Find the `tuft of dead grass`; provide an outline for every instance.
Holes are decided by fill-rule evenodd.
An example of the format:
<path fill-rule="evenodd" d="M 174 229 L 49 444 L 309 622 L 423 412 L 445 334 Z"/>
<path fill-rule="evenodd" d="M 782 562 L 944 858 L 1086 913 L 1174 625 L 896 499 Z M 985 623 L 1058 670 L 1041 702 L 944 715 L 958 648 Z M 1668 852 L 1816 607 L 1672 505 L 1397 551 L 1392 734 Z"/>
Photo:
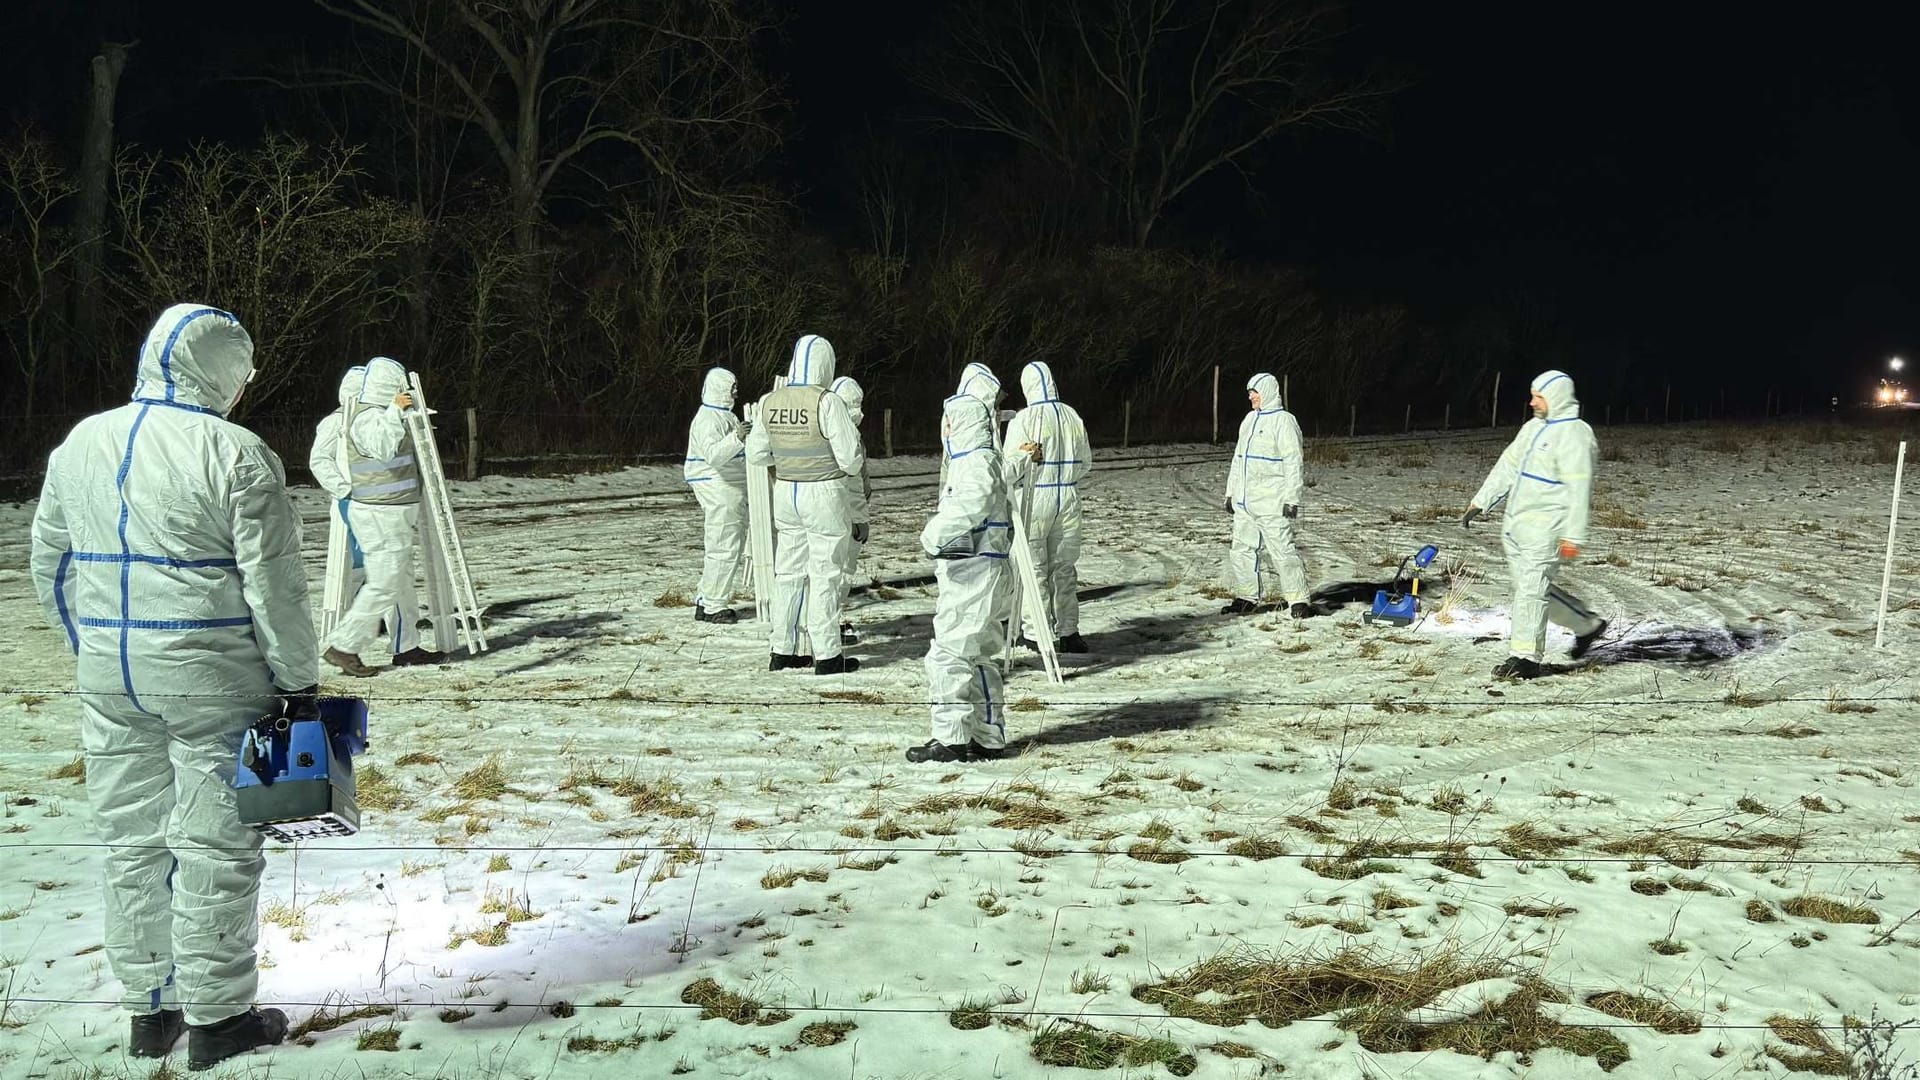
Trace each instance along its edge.
<path fill-rule="evenodd" d="M 413 800 L 409 797 L 396 779 L 375 763 L 367 761 L 354 768 L 355 794 L 358 806 L 362 809 L 383 812 L 392 812 L 405 809 L 413 805 Z"/>
<path fill-rule="evenodd" d="M 1138 1036 L 1103 1030 L 1081 1022 L 1061 1019 L 1050 1022 L 1031 1039 L 1030 1048 L 1037 1061 L 1050 1066 L 1097 1070 L 1117 1067 L 1130 1069 L 1161 1064 L 1174 1076 L 1189 1076 L 1197 1067 L 1197 1060 L 1170 1039 Z"/>
<path fill-rule="evenodd" d="M 1676 1007 L 1669 1002 L 1654 998 L 1620 991 L 1609 991 L 1591 995 L 1585 1000 L 1588 1006 L 1611 1016 L 1648 1027 L 1665 1034 L 1685 1035 L 1699 1033 L 1702 1028 L 1700 1016 L 1696 1013 Z"/>
<path fill-rule="evenodd" d="M 1235 840 L 1226 847 L 1226 853 L 1256 861 L 1262 861 L 1287 854 L 1286 847 L 1277 841 L 1263 837 L 1242 837 Z"/>
<path fill-rule="evenodd" d="M 508 792 L 507 775 L 497 756 L 489 756 L 485 761 L 464 773 L 454 782 L 452 789 L 455 795 L 465 803 L 485 799 L 499 799 Z"/>
<path fill-rule="evenodd" d="M 697 980 L 682 991 L 680 999 L 683 1003 L 701 1006 L 701 1020 L 719 1018 L 740 1026 L 768 1026 L 782 1023 L 791 1018 L 793 1014 L 770 1006 L 751 997 L 726 990 L 715 980 L 709 977 Z"/>
<path fill-rule="evenodd" d="M 1778 921 L 1778 917 L 1764 901 L 1754 899 L 1748 901 L 1745 906 L 1745 916 L 1748 921 L 1756 923 L 1766 923 Z"/>
<path fill-rule="evenodd" d="M 1881 917 L 1877 911 L 1867 906 L 1850 904 L 1835 898 L 1811 894 L 1803 894 L 1783 900 L 1779 906 L 1786 913 L 1797 917 L 1810 918 L 1834 924 L 1851 924 L 1874 925 L 1881 921 Z"/>
<path fill-rule="evenodd" d="M 760 879 L 761 888 L 770 890 L 789 887 L 802 880 L 818 883 L 828 881 L 830 874 L 829 868 L 823 865 L 806 868 L 791 868 L 781 864 L 775 864 Z"/>
<path fill-rule="evenodd" d="M 1828 1039 L 1817 1019 L 1809 1017 L 1791 1017 L 1778 1013 L 1765 1021 L 1775 1036 L 1790 1046 L 1768 1045 L 1765 1050 L 1766 1055 L 1780 1062 L 1791 1071 L 1814 1073 L 1818 1075 L 1848 1077 L 1855 1075 L 1851 1059 Z"/>
<path fill-rule="evenodd" d="M 1577 1056 L 1593 1058 L 1603 1071 L 1611 1071 L 1631 1058 L 1628 1046 L 1608 1030 L 1564 1025 L 1542 1014 L 1541 1005 L 1560 996 L 1536 981 L 1526 982 L 1499 1003 L 1488 1003 L 1465 1018 L 1436 1024 L 1410 1021 L 1403 1009 L 1370 1008 L 1343 1019 L 1340 1026 L 1355 1032 L 1363 1049 L 1376 1053 L 1451 1051 L 1491 1060 L 1498 1054 L 1512 1054 L 1523 1061 L 1543 1049 L 1557 1049 Z"/>
<path fill-rule="evenodd" d="M 1169 1015 L 1221 1027 L 1236 1027 L 1250 1019 L 1276 1029 L 1292 1022 L 1368 1006 L 1386 1006 L 1404 1011 L 1427 1004 L 1442 992 L 1502 974 L 1506 965 L 1485 959 L 1468 959 L 1456 951 L 1440 951 L 1423 958 L 1351 946 L 1332 952 L 1305 950 L 1280 955 L 1244 946 L 1221 953 L 1159 981 L 1136 985 L 1131 994 L 1136 1001 L 1165 1008 Z"/>
<path fill-rule="evenodd" d="M 69 762 L 52 770 L 47 777 L 55 780 L 68 779 L 78 782 L 84 782 L 86 773 L 84 756 L 78 756 Z"/>
<path fill-rule="evenodd" d="M 693 601 L 682 588 L 669 588 L 654 599 L 653 606 L 660 608 L 683 608 L 693 606 Z"/>

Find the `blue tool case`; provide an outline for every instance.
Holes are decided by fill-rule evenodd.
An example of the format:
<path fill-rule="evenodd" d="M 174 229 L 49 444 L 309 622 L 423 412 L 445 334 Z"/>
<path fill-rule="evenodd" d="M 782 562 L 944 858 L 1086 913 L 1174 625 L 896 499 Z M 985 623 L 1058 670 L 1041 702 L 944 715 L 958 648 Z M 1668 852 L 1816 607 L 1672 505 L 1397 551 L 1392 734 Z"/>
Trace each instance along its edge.
<path fill-rule="evenodd" d="M 234 782 L 241 821 L 277 840 L 289 841 L 355 834 L 360 826 L 352 758 L 367 748 L 367 702 L 356 698 L 321 698 L 318 719 L 291 719 L 270 714 L 254 724 L 244 734 Z"/>

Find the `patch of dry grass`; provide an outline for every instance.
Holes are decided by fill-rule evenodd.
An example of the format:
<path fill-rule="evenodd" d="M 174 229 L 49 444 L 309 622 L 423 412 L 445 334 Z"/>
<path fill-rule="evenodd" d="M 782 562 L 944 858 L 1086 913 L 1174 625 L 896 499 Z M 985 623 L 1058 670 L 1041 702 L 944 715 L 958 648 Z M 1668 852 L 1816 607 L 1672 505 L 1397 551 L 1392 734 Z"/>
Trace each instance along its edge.
<path fill-rule="evenodd" d="M 802 880 L 814 882 L 826 882 L 830 875 L 829 868 L 823 865 L 798 869 L 775 863 L 760 879 L 761 888 L 770 890 L 789 887 Z"/>
<path fill-rule="evenodd" d="M 499 800 L 508 790 L 507 775 L 497 756 L 489 756 L 486 760 L 459 776 L 452 786 L 453 793 L 463 801 L 468 802 L 486 799 Z"/>
<path fill-rule="evenodd" d="M 354 768 L 356 802 L 361 809 L 383 812 L 400 811 L 414 804 L 397 780 L 375 763 L 366 760 Z"/>
<path fill-rule="evenodd" d="M 1766 1055 L 1781 1063 L 1791 1071 L 1813 1073 L 1818 1075 L 1848 1077 L 1856 1075 L 1850 1058 L 1829 1040 L 1817 1020 L 1812 1018 L 1798 1018 L 1777 1014 L 1768 1018 L 1766 1022 L 1772 1033 L 1790 1046 L 1766 1046 Z"/>
<path fill-rule="evenodd" d="M 771 1007 L 749 996 L 725 990 L 713 978 L 702 978 L 691 984 L 681 992 L 680 999 L 683 1003 L 701 1006 L 700 1019 L 719 1018 L 740 1026 L 768 1026 L 782 1023 L 793 1017 L 790 1012 Z"/>
<path fill-rule="evenodd" d="M 1702 1027 L 1699 1015 L 1659 999 L 1620 991 L 1610 991 L 1591 995 L 1585 1000 L 1588 1006 L 1611 1016 L 1648 1027 L 1665 1034 L 1688 1035 L 1700 1032 Z"/>
<path fill-rule="evenodd" d="M 1873 925 L 1881 922 L 1881 916 L 1872 908 L 1862 905 L 1850 904 L 1834 898 L 1811 894 L 1804 894 L 1783 900 L 1779 906 L 1786 914 L 1837 924 L 1854 924 Z"/>
<path fill-rule="evenodd" d="M 85 760 L 82 755 L 53 770 L 48 774 L 48 778 L 56 780 L 69 779 L 79 782 L 84 782 L 86 773 L 85 766 Z"/>
<path fill-rule="evenodd" d="M 682 588 L 669 588 L 654 599 L 653 606 L 660 608 L 683 608 L 693 606 L 693 601 Z"/>
<path fill-rule="evenodd" d="M 1262 861 L 1287 854 L 1286 848 L 1280 842 L 1264 837 L 1242 837 L 1236 839 L 1225 848 L 1229 854 L 1257 861 Z"/>
<path fill-rule="evenodd" d="M 1542 1014 L 1541 1002 L 1557 1000 L 1558 995 L 1536 982 L 1528 982 L 1500 1002 L 1486 1004 L 1469 1016 L 1442 1023 L 1410 1022 L 1404 1008 L 1371 1007 L 1341 1020 L 1341 1026 L 1355 1032 L 1362 1048 L 1375 1053 L 1427 1052 L 1446 1050 L 1492 1061 L 1497 1054 L 1512 1054 L 1522 1060 L 1543 1049 L 1557 1049 L 1577 1056 L 1593 1058 L 1603 1071 L 1611 1071 L 1630 1059 L 1629 1047 L 1607 1030 L 1564 1025 Z"/>
<path fill-rule="evenodd" d="M 1161 1064 L 1174 1076 L 1189 1076 L 1197 1067 L 1197 1060 L 1169 1039 L 1131 1035 L 1102 1030 L 1076 1020 L 1054 1020 L 1032 1038 L 1030 1048 L 1036 1060 L 1047 1066 L 1097 1070 L 1118 1067 L 1128 1070 Z"/>

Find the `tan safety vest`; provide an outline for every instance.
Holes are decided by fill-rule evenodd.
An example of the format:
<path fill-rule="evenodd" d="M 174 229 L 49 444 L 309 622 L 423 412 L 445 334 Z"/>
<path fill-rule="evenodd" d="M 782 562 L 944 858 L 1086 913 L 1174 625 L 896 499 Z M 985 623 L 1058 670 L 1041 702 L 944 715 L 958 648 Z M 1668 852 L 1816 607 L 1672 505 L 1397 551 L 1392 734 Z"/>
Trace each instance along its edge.
<path fill-rule="evenodd" d="M 819 408 L 827 389 L 816 385 L 799 384 L 776 389 L 763 400 L 758 422 L 766 429 L 774 463 L 774 476 L 780 480 L 810 482 L 841 479 L 846 475 L 839 467 L 831 445 L 822 430 Z"/>
<path fill-rule="evenodd" d="M 345 411 L 341 435 L 346 451 L 352 501 L 375 505 L 410 505 L 420 502 L 419 473 L 411 437 L 403 439 L 394 456 L 384 460 L 372 458 L 363 452 L 352 435 L 353 421 L 367 409 L 379 407 L 356 402 Z"/>

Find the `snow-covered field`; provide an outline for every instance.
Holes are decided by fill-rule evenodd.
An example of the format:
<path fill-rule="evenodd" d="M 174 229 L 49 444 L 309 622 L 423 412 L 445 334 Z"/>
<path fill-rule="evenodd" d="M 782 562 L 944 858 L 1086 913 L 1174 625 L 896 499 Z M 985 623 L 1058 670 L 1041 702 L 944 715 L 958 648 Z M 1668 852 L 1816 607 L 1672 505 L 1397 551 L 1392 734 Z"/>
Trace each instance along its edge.
<path fill-rule="evenodd" d="M 927 738 L 922 667 L 934 590 L 913 542 L 937 492 L 934 459 L 876 461 L 873 587 L 855 596 L 864 668 L 854 675 L 767 674 L 761 629 L 695 624 L 682 601 L 697 574 L 699 514 L 672 466 L 563 480 L 489 479 L 455 489 L 495 648 L 475 660 L 327 686 L 373 699 L 373 750 L 360 760 L 367 821 L 358 837 L 273 851 L 263 892 L 263 993 L 306 1028 L 303 1039 L 209 1075 L 319 1077 L 1027 1077 L 1111 1062 L 1110 1076 L 1287 1077 L 1711 1077 L 1845 1066 L 1843 1017 L 1920 1015 L 1920 917 L 1919 771 L 1920 524 L 1909 523 L 1896 559 L 1889 649 L 1871 648 L 1891 475 L 1890 437 L 1811 426 L 1603 429 L 1597 538 L 1563 582 L 1614 621 L 1614 640 L 1583 666 L 1531 684 L 1492 684 L 1506 604 L 1496 525 L 1463 533 L 1456 518 L 1505 436 L 1316 445 L 1303 544 L 1316 583 L 1375 582 L 1424 541 L 1486 577 L 1410 632 L 1361 626 L 1358 602 L 1307 622 L 1218 616 L 1226 448 L 1109 449 L 1085 487 L 1084 628 L 1093 649 L 1053 688 L 1027 655 L 1009 685 L 1018 759 L 968 766 L 908 765 L 900 751 Z M 156 1076 L 121 1054 L 126 1025 L 101 956 L 100 852 L 90 842 L 73 713 L 70 661 L 30 597 L 26 506 L 0 509 L 4 754 L 0 756 L 0 1076 Z M 317 598 L 322 504 L 301 490 Z"/>

